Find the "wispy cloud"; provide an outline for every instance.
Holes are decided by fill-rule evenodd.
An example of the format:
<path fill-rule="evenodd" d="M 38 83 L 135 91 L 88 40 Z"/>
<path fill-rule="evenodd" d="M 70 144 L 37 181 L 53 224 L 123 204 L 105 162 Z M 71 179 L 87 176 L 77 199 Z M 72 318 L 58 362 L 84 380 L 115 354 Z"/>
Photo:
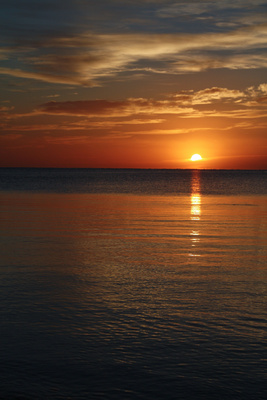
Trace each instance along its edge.
<path fill-rule="evenodd" d="M 114 76 L 126 71 L 130 71 L 136 68 L 155 73 L 160 72 L 170 73 L 193 72 L 209 69 L 220 68 L 240 69 L 261 68 L 266 66 L 267 57 L 264 51 L 267 41 L 267 23 L 256 26 L 250 26 L 228 32 L 193 34 L 103 34 L 85 33 L 72 36 L 64 36 L 53 38 L 41 43 L 42 51 L 40 55 L 38 43 L 31 43 L 32 50 L 23 52 L 21 48 L 19 61 L 22 66 L 14 68 L 10 66 L 0 68 L 0 73 L 20 78 L 33 79 L 53 83 L 76 85 L 95 86 L 104 78 Z M 153 65 L 154 60 L 161 66 L 155 69 Z M 14 48 L 12 56 L 16 54 L 18 49 Z M 253 54 L 249 53 L 253 50 Z"/>
<path fill-rule="evenodd" d="M 210 13 L 216 11 L 236 9 L 245 10 L 243 9 L 249 7 L 249 9 L 259 6 L 262 4 L 266 4 L 266 0 L 235 0 L 235 2 L 228 0 L 223 0 L 219 2 L 212 0 L 198 0 L 188 1 L 183 0 L 179 1 L 175 1 L 173 4 L 169 4 L 163 7 L 158 10 L 158 14 L 163 17 L 175 17 L 178 15 L 196 15 Z"/>
<path fill-rule="evenodd" d="M 245 93 L 238 90 L 231 90 L 226 88 L 213 87 L 209 88 L 195 92 L 191 91 L 182 91 L 172 96 L 174 99 L 181 104 L 188 105 L 210 104 L 216 101 L 231 101 L 234 99 L 241 99 L 247 97 Z"/>
<path fill-rule="evenodd" d="M 195 72 L 204 71 L 210 69 L 215 69 L 226 68 L 234 70 L 239 69 L 252 69 L 265 68 L 267 64 L 267 56 L 264 52 L 260 51 L 256 54 L 252 54 L 249 52 L 241 54 L 235 54 L 237 53 L 229 50 L 228 54 L 213 54 L 209 53 L 195 54 L 190 53 L 184 54 L 183 58 L 173 63 L 173 68 L 174 72 L 178 73 Z"/>
<path fill-rule="evenodd" d="M 65 84 L 70 85 L 74 85 L 86 83 L 87 86 L 94 86 L 97 85 L 86 81 L 85 83 L 84 81 L 77 76 L 76 78 L 72 78 L 69 74 L 64 76 L 60 75 L 61 74 L 42 73 L 27 71 L 15 68 L 1 68 L 0 66 L 0 74 L 7 75 L 19 78 L 31 79 L 45 82 L 50 83 Z"/>

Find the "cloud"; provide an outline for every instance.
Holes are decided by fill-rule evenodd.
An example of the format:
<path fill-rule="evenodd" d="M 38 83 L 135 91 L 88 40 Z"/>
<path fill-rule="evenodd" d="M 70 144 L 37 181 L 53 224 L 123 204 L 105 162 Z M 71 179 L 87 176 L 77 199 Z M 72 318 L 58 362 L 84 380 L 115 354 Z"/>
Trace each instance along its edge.
<path fill-rule="evenodd" d="M 262 83 L 257 86 L 251 86 L 244 90 L 230 89 L 223 87 L 211 87 L 196 91 L 192 90 L 184 90 L 168 94 L 160 99 L 148 98 L 128 98 L 121 100 L 111 100 L 101 99 L 91 100 L 61 101 L 51 100 L 41 104 L 28 112 L 20 113 L 15 111 L 14 106 L 10 106 L 4 105 L 0 106 L 1 117 L 3 121 L 10 121 L 18 119 L 30 119 L 33 124 L 35 119 L 40 121 L 40 117 L 45 119 L 40 122 L 46 124 L 45 115 L 50 115 L 55 120 L 56 117 L 65 116 L 70 118 L 65 118 L 64 129 L 71 125 L 73 129 L 83 124 L 87 125 L 89 119 L 91 125 L 95 127 L 106 124 L 105 120 L 109 122 L 112 126 L 132 123 L 136 125 L 138 124 L 157 123 L 163 122 L 168 116 L 172 116 L 182 118 L 194 118 L 218 116 L 237 117 L 253 116 L 253 118 L 261 116 L 266 116 L 266 110 L 267 83 Z"/>
<path fill-rule="evenodd" d="M 129 98 L 121 101 L 99 100 L 70 101 L 64 102 L 50 101 L 39 106 L 34 112 L 36 114 L 65 115 L 74 116 L 83 116 L 89 118 L 120 118 L 136 116 L 147 117 L 151 119 L 153 115 L 174 115 L 186 118 L 209 116 L 245 117 L 246 115 L 254 118 L 258 116 L 263 116 L 265 111 L 256 106 L 262 102 L 266 101 L 267 88 L 267 84 L 263 83 L 256 87 L 251 87 L 243 91 L 232 89 L 217 87 L 212 87 L 197 91 L 189 90 L 185 90 L 171 94 L 160 100 L 141 98 Z M 202 106 L 206 106 L 205 110 Z"/>
<path fill-rule="evenodd" d="M 138 132 L 145 131 L 158 131 L 157 135 L 166 129 L 174 132 L 178 130 L 172 126 L 183 120 L 182 125 L 187 124 L 186 120 L 202 119 L 201 124 L 211 118 L 240 119 L 245 121 L 239 124 L 239 129 L 246 129 L 249 119 L 265 121 L 266 116 L 267 84 L 263 83 L 257 86 L 247 88 L 243 91 L 232 89 L 217 87 L 206 88 L 198 91 L 185 90 L 170 94 L 161 99 L 145 98 L 130 98 L 119 101 L 104 100 L 60 101 L 50 101 L 45 103 L 28 113 L 15 113 L 12 107 L 1 106 L 2 116 L 2 130 L 11 131 L 37 131 L 60 131 L 64 132 L 71 131 L 85 131 L 89 132 L 100 131 L 112 132 L 113 129 L 128 131 L 133 129 Z M 253 121 L 254 127 L 260 124 Z M 200 125 L 197 130 L 201 129 Z"/>
<path fill-rule="evenodd" d="M 20 78 L 33 79 L 47 82 L 73 85 L 96 86 L 103 78 L 112 77 L 126 71 L 130 73 L 136 68 L 147 72 L 158 73 L 174 73 L 196 72 L 207 69 L 222 68 L 236 69 L 240 68 L 245 69 L 266 67 L 267 56 L 264 52 L 267 40 L 267 24 L 256 26 L 250 26 L 228 32 L 193 34 L 139 34 L 135 33 L 119 34 L 100 34 L 88 32 L 71 36 L 64 36 L 47 39 L 38 45 L 38 40 L 25 48 L 25 52 L 21 47 L 19 60 L 21 67 L 14 68 L 9 66 L 0 68 L 0 73 Z M 10 57 L 14 57 L 18 53 L 15 46 Z M 155 61 L 160 67 L 154 68 Z"/>
<path fill-rule="evenodd" d="M 211 54 L 210 52 L 206 55 L 204 51 L 202 54 L 194 54 L 189 52 L 189 53 L 184 55 L 179 61 L 173 63 L 173 70 L 178 73 L 194 72 L 198 72 L 203 71 L 210 69 L 215 69 L 226 68 L 235 70 L 238 69 L 251 69 L 266 68 L 267 62 L 267 56 L 265 53 L 259 54 L 250 54 L 249 52 L 246 54 L 236 54 L 236 52 L 228 52 L 231 54 Z"/>
<path fill-rule="evenodd" d="M 234 99 L 241 99 L 247 96 L 244 93 L 238 90 L 230 90 L 226 88 L 212 87 L 213 88 L 208 88 L 196 92 L 190 91 L 183 91 L 178 93 L 173 96 L 174 99 L 181 104 L 185 105 L 189 105 L 210 104 L 216 101 L 230 101 Z"/>
<path fill-rule="evenodd" d="M 263 4 L 267 4 L 265 0 L 235 0 L 234 2 L 231 0 L 214 1 L 214 0 L 205 1 L 199 0 L 200 1 L 193 0 L 195 1 L 177 1 L 173 4 L 166 5 L 165 7 L 161 8 L 157 11 L 157 15 L 163 18 L 174 18 L 178 16 L 184 17 L 185 16 L 197 16 L 205 14 L 209 14 L 224 10 L 236 10 L 238 9 L 242 11 L 248 7 L 251 9 L 253 7 L 257 7 Z"/>
<path fill-rule="evenodd" d="M 0 106 L 0 111 L 1 113 L 5 113 L 10 111 L 14 109 L 14 107 L 12 107 Z"/>
<path fill-rule="evenodd" d="M 17 69 L 9 68 L 4 68 L 0 67 L 0 74 L 7 75 L 19 78 L 23 78 L 36 80 L 45 82 L 50 83 L 64 84 L 71 85 L 83 84 L 87 86 L 95 86 L 96 84 L 88 82 L 89 81 L 84 82 L 83 80 L 78 77 L 72 79 L 70 75 L 61 76 L 57 74 L 43 73 L 33 72 L 29 71 L 25 71 L 15 68 Z"/>
<path fill-rule="evenodd" d="M 88 100 L 86 101 L 73 101 L 61 102 L 51 101 L 40 106 L 39 111 L 43 113 L 50 114 L 66 115 L 93 116 L 105 115 L 108 116 L 114 115 L 119 115 L 126 112 L 128 101 L 119 101 L 97 100 Z"/>
<path fill-rule="evenodd" d="M 267 95 L 264 96 L 260 97 L 256 100 L 260 103 L 262 103 L 267 102 Z"/>
<path fill-rule="evenodd" d="M 132 98 L 122 101 L 93 100 L 83 101 L 79 101 L 57 102 L 53 101 L 43 104 L 35 111 L 38 112 L 48 114 L 83 116 L 94 117 L 98 116 L 106 118 L 109 117 L 120 117 L 143 114 L 149 115 L 158 114 L 181 114 L 193 112 L 193 109 L 179 106 L 178 102 L 167 100 L 158 100 L 139 98 Z"/>
<path fill-rule="evenodd" d="M 11 52 L 10 52 L 6 49 L 2 49 L 4 48 L 0 49 L 0 60 L 7 60 L 9 57 Z"/>
<path fill-rule="evenodd" d="M 207 134 L 216 131 L 244 131 L 251 133 L 257 130 L 265 132 L 267 127 L 266 116 L 266 103 L 263 98 L 267 97 L 265 93 L 267 86 L 266 82 L 254 87 L 250 87 L 243 91 L 232 89 L 216 87 L 207 88 L 198 91 L 186 90 L 170 94 L 160 100 L 145 98 L 129 98 L 121 101 L 99 100 L 67 101 L 50 101 L 43 104 L 31 112 L 23 114 L 17 114 L 7 107 L 2 107 L 3 116 L 0 128 L 3 136 L 13 134 L 22 134 L 26 137 L 31 137 L 51 139 L 55 143 L 72 143 L 121 138 L 129 138 L 137 135 L 146 136 L 174 135 L 189 134 L 196 132 Z"/>
<path fill-rule="evenodd" d="M 263 83 L 259 85 L 258 88 L 260 91 L 267 94 L 267 83 Z"/>

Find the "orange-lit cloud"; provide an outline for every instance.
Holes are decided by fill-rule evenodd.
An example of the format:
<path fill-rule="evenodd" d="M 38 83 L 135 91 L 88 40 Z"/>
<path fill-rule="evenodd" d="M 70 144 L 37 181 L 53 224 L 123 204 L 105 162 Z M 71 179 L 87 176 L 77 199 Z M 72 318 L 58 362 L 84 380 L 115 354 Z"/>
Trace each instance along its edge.
<path fill-rule="evenodd" d="M 66 116 L 75 118 L 75 121 L 69 121 L 61 126 L 67 130 L 79 128 L 90 125 L 95 127 L 107 125 L 111 126 L 127 124 L 137 125 L 138 124 L 159 124 L 165 121 L 168 116 L 183 118 L 201 118 L 222 117 L 235 119 L 236 118 L 253 118 L 253 119 L 266 117 L 266 109 L 265 105 L 266 99 L 267 84 L 263 83 L 256 87 L 252 87 L 248 88 L 244 91 L 217 87 L 207 88 L 199 91 L 185 90 L 167 95 L 162 100 L 139 98 L 131 98 L 119 101 L 112 100 L 89 100 L 67 101 L 50 101 L 41 105 L 31 112 L 19 114 L 14 112 L 14 107 L 1 107 L 2 113 L 3 121 L 32 118 L 31 125 L 34 126 L 34 118 L 38 118 L 42 115 Z M 48 124 L 44 123 L 44 127 Z"/>
<path fill-rule="evenodd" d="M 219 116 L 226 116 L 239 117 L 245 114 L 254 117 L 261 117 L 266 115 L 265 111 L 255 107 L 265 100 L 267 84 L 262 84 L 257 88 L 249 88 L 245 91 L 227 89 L 218 87 L 208 88 L 198 91 L 188 90 L 190 91 L 183 91 L 167 96 L 164 100 L 159 100 L 139 98 L 133 98 L 122 101 L 92 100 L 84 101 L 60 102 L 52 101 L 41 105 L 38 111 L 47 114 L 70 115 L 76 115 L 92 117 L 98 116 L 107 117 L 119 117 L 143 114 L 152 115 L 159 114 L 173 114 L 186 117 Z M 214 110 L 214 105 L 219 104 L 230 104 L 236 108 L 223 110 L 223 109 Z M 212 110 L 201 110 L 196 107 L 200 105 L 213 105 Z M 251 105 L 251 109 L 247 109 L 248 101 Z"/>
<path fill-rule="evenodd" d="M 192 105 L 201 104 L 210 104 L 215 101 L 225 100 L 240 99 L 247 97 L 244 93 L 238 90 L 231 90 L 224 88 L 212 87 L 214 88 L 208 88 L 201 90 L 197 92 L 189 91 L 183 91 L 173 96 L 177 102 L 179 102 L 182 104 L 194 104 Z"/>

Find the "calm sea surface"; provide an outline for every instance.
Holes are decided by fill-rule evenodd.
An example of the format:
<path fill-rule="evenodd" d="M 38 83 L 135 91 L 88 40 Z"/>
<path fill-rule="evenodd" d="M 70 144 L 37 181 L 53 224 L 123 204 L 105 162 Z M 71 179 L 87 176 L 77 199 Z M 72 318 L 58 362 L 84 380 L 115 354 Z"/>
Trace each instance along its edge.
<path fill-rule="evenodd" d="M 79 399 L 141 399 L 148 400 L 167 399 L 189 400 L 193 399 L 262 400 L 267 398 L 267 171 L 124 170 L 48 169 L 0 169 L 0 315 L 1 319 L 0 376 L 0 399 L 14 400 Z"/>

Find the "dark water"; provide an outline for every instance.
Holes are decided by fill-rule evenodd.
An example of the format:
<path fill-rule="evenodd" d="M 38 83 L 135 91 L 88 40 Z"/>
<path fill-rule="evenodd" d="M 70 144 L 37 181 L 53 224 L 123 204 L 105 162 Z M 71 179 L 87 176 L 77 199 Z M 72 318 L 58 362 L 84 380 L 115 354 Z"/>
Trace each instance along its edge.
<path fill-rule="evenodd" d="M 0 174 L 0 306 L 1 328 L 0 371 L 0 399 L 247 399 L 264 400 L 267 395 L 267 195 L 266 171 L 105 170 L 1 169 Z"/>
<path fill-rule="evenodd" d="M 149 194 L 164 195 L 169 194 L 174 195 L 191 194 L 191 184 L 192 170 L 158 170 L 126 169 L 43 169 L 32 169 L 2 168 L 0 171 L 0 190 L 19 191 L 53 192 L 60 193 L 110 193 Z M 235 195 L 246 194 L 252 195 L 263 194 L 267 194 L 267 170 L 258 171 L 248 170 L 250 171 L 214 170 L 203 170 L 198 172 L 201 174 L 201 193 L 206 194 L 227 195 L 231 194 Z"/>

